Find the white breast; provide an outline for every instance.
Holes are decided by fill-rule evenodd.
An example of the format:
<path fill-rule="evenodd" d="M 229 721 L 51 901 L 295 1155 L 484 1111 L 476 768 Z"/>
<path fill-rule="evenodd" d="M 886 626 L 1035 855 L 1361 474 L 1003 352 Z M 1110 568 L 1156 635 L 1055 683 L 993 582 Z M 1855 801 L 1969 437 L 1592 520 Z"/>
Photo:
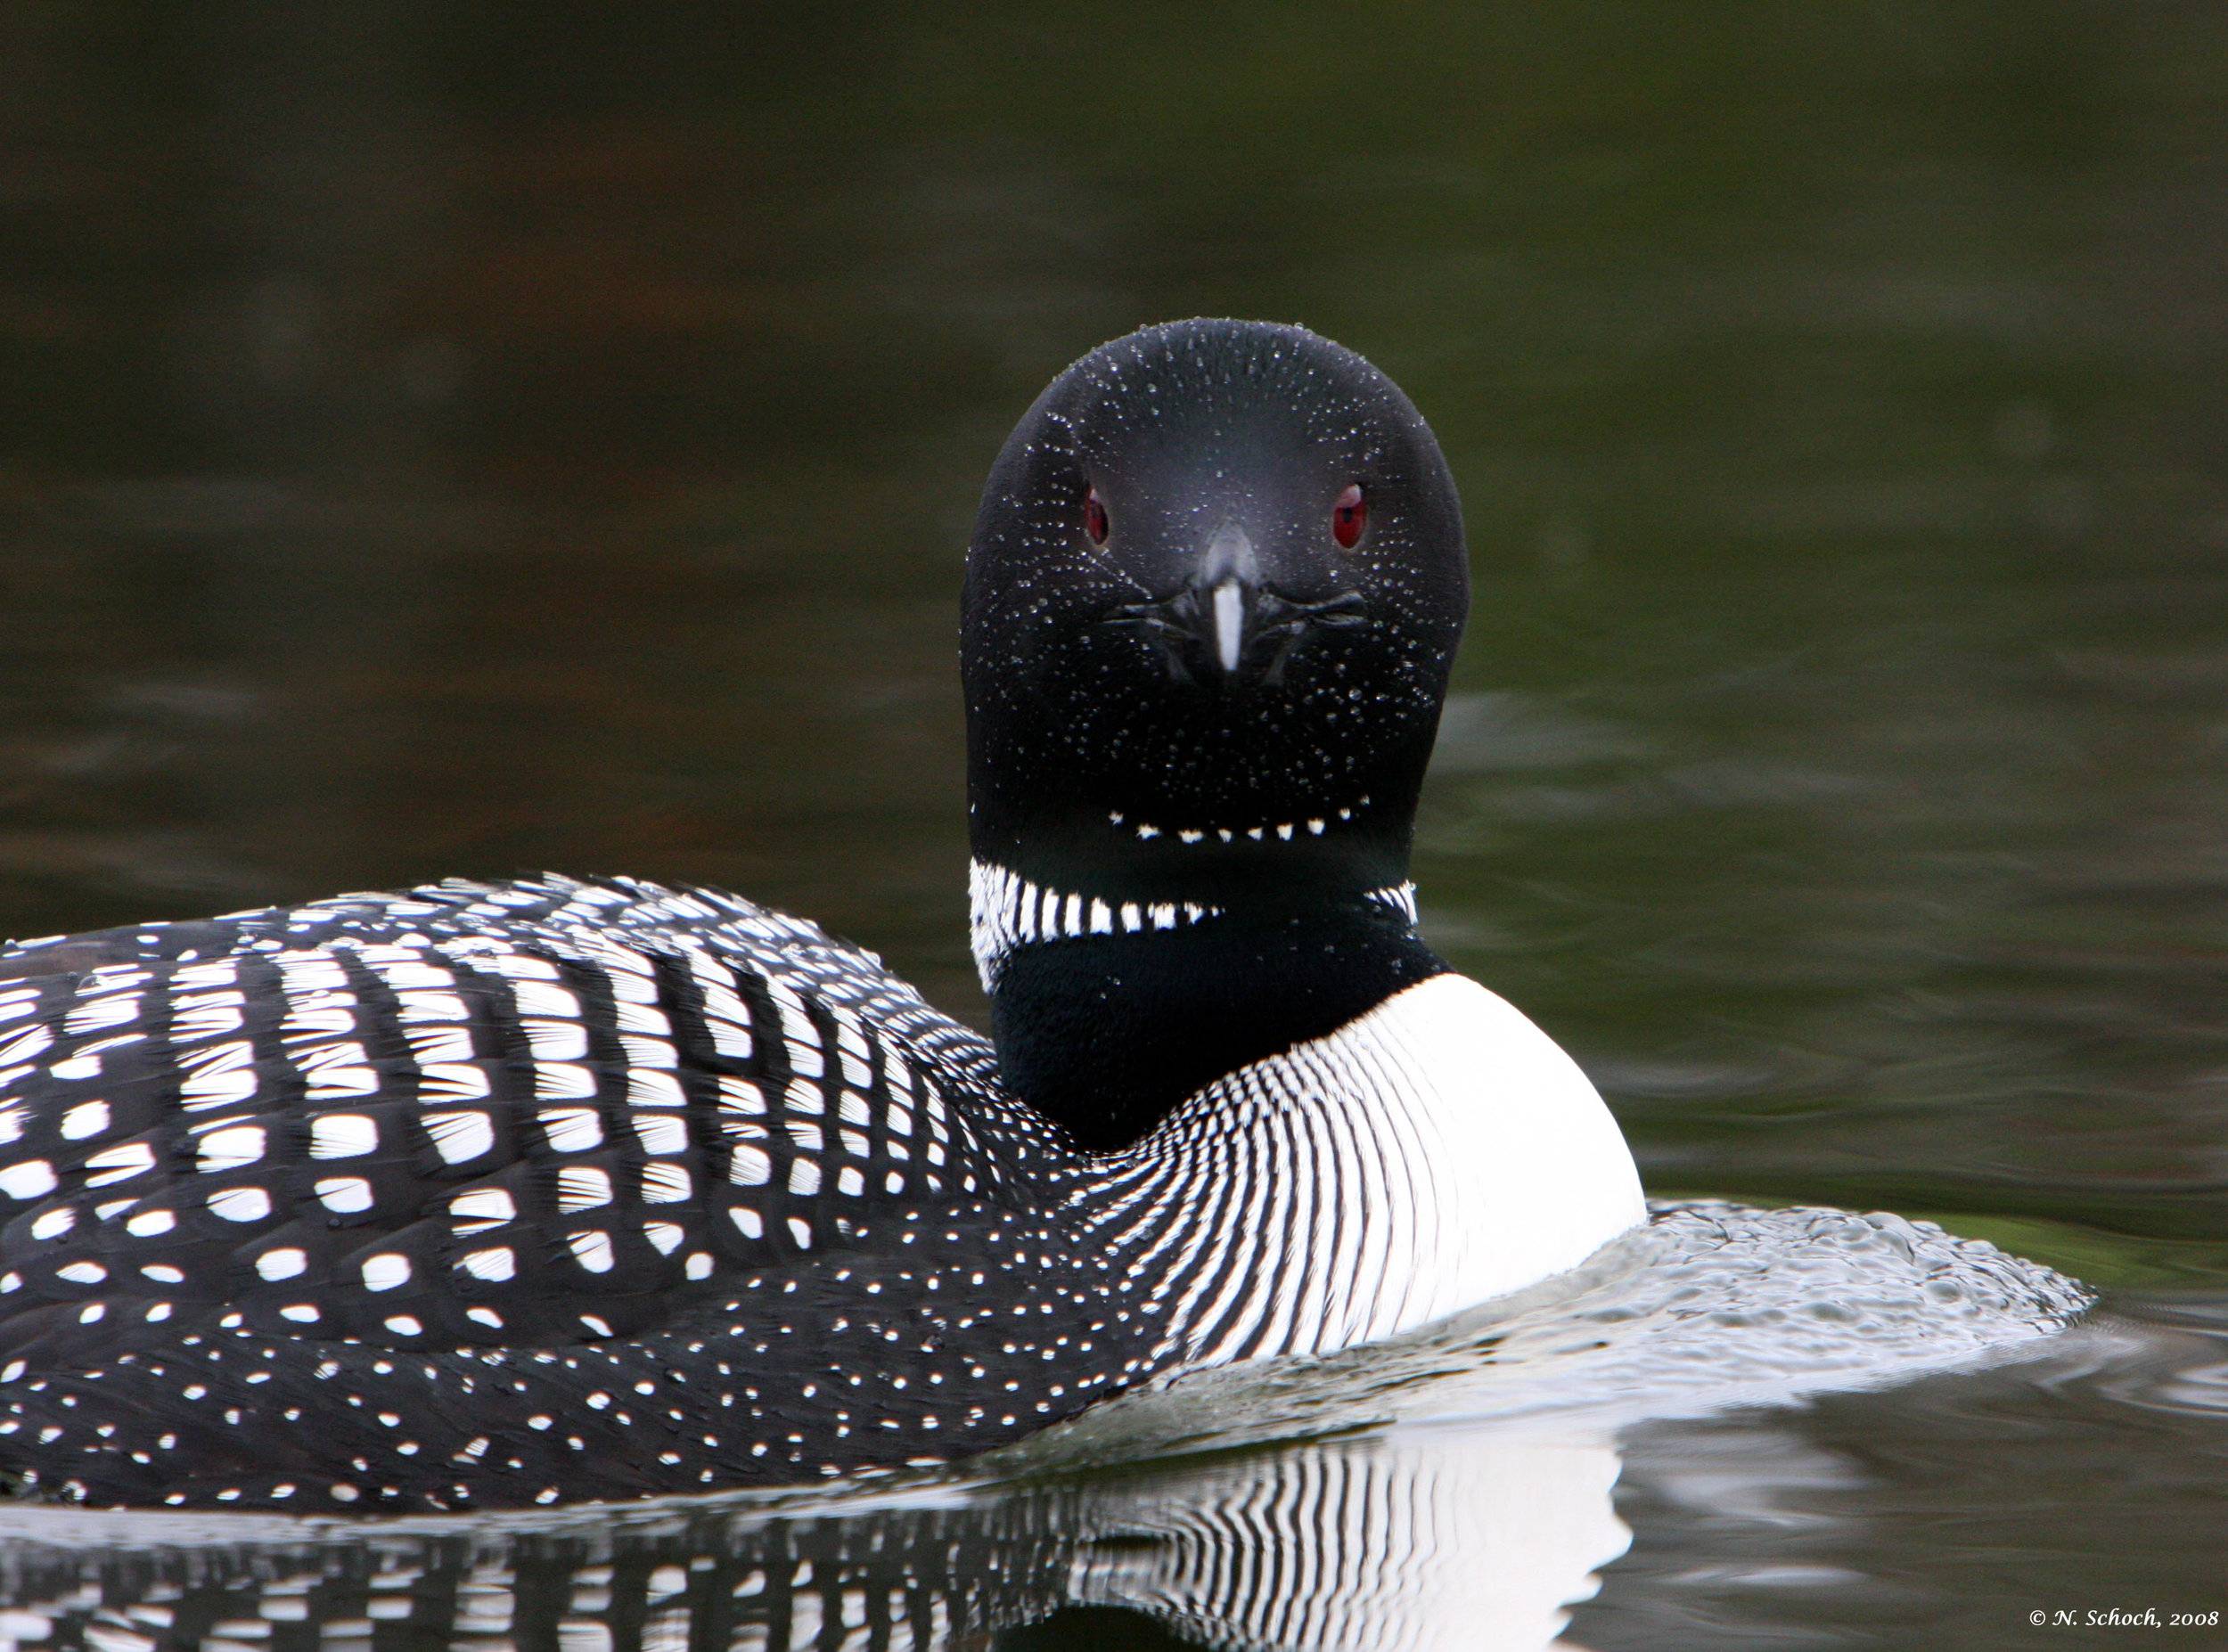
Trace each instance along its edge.
<path fill-rule="evenodd" d="M 1646 1216 L 1637 1174 L 1619 1130 L 1589 1080 L 1558 1046 L 1507 1002 L 1465 977 L 1444 974 L 1407 988 L 1331 1035 L 1241 1070 L 1203 1091 L 1096 1181 L 1093 1227 L 1157 1305 L 1188 1363 L 1214 1363 L 1290 1353 L 1320 1353 L 1405 1332 L 1569 1269 Z"/>

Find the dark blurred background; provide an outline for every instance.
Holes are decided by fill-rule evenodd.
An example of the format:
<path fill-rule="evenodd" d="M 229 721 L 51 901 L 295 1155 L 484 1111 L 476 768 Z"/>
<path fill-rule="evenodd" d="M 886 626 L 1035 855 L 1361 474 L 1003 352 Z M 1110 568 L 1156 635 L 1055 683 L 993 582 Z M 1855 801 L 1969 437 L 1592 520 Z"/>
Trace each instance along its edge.
<path fill-rule="evenodd" d="M 1652 1187 L 1930 1210 L 2109 1284 L 2221 1289 L 2228 1255 L 2228 8 L 2207 3 L 1135 7 L 471 7 L 20 0 L 0 28 L 0 933 L 89 927 L 467 873 L 614 870 L 734 886 L 876 946 L 962 1015 L 979 1009 L 966 957 L 954 593 L 978 486 L 1008 424 L 1067 360 L 1137 323 L 1202 311 L 1303 321 L 1376 359 L 1435 421 L 1464 490 L 1479 593 L 1418 864 L 1430 934 L 1577 1051 L 1619 1108 Z"/>

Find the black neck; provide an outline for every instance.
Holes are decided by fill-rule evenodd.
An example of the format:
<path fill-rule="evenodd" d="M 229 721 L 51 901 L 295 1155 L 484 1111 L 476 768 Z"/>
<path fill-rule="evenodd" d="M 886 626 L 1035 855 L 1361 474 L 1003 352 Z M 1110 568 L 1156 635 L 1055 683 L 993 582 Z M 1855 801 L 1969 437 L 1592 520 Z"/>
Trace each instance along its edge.
<path fill-rule="evenodd" d="M 1329 1034 L 1407 985 L 1447 970 L 1403 915 L 1379 899 L 1359 894 L 1306 907 L 1232 912 L 1177 929 L 1059 939 L 1017 946 L 1003 958 L 993 998 L 994 1030 L 1003 1075 L 1008 1086 L 1094 1149 L 1114 1149 L 1136 1140 L 1203 1085 L 1247 1064 Z"/>

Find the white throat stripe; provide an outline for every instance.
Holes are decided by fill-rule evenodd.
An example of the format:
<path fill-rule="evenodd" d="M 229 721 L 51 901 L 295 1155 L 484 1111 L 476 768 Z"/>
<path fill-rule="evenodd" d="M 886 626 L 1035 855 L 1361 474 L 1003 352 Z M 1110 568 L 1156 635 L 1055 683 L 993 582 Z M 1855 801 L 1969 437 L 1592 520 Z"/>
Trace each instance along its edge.
<path fill-rule="evenodd" d="M 1047 888 L 1003 868 L 977 861 L 970 863 L 971 944 L 986 992 L 995 989 L 995 977 L 1006 955 L 1017 945 L 1097 934 L 1139 933 L 1151 929 L 1169 929 L 1219 915 L 1221 909 L 1191 903 L 1114 903 Z"/>
<path fill-rule="evenodd" d="M 1114 902 L 1049 888 L 1002 867 L 975 860 L 970 867 L 971 945 L 986 993 L 994 991 L 1005 958 L 1016 946 L 1090 936 L 1175 929 L 1223 915 L 1224 908 L 1188 902 Z M 1406 883 L 1368 892 L 1367 898 L 1387 905 L 1412 925 L 1419 920 L 1414 885 Z"/>

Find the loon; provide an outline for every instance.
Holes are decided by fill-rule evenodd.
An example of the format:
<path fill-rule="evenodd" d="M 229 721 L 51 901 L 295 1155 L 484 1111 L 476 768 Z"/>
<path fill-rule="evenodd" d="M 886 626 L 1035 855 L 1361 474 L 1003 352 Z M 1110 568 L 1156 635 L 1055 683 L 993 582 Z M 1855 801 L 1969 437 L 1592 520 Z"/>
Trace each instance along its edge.
<path fill-rule="evenodd" d="M 1337 1350 L 1407 1331 L 1570 1269 L 1647 1215 L 1630 1151 L 1593 1086 L 1544 1032 L 1425 945 L 1408 873 L 1414 812 L 1470 598 L 1457 491 L 1437 441 L 1406 396 L 1364 358 L 1299 327 L 1201 319 L 1148 328 L 1094 350 L 1053 380 L 1005 442 L 983 492 L 962 593 L 974 955 L 993 1009 L 989 1040 L 936 1011 L 872 955 L 730 894 L 618 879 L 464 881 L 0 947 L 0 1476 L 20 1492 L 95 1505 L 350 1512 L 498 1509 L 807 1483 L 961 1460 L 1184 1370 Z"/>

